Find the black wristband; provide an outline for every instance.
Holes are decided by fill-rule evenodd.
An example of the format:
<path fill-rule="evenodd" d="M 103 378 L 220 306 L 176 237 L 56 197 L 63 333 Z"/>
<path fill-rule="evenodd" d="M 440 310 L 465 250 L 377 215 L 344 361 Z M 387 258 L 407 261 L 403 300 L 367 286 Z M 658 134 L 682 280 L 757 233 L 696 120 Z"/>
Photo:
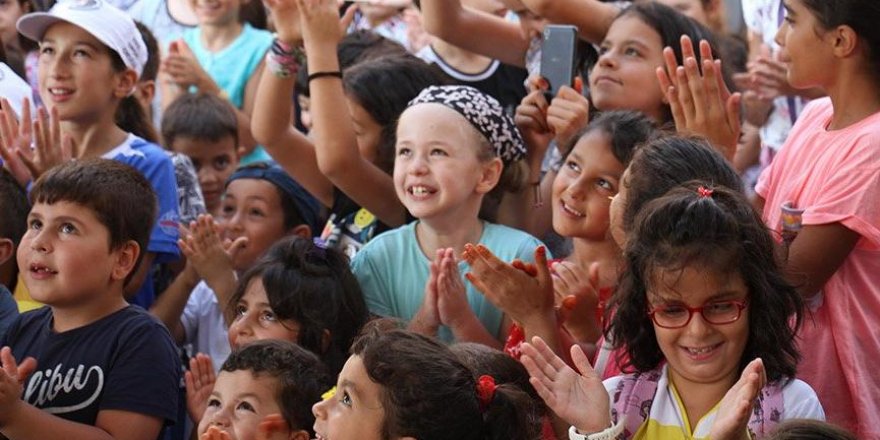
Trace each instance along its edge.
<path fill-rule="evenodd" d="M 342 73 L 339 71 L 324 71 L 322 72 L 315 72 L 308 75 L 308 80 L 309 84 L 312 80 L 319 78 L 326 77 L 342 78 Z"/>

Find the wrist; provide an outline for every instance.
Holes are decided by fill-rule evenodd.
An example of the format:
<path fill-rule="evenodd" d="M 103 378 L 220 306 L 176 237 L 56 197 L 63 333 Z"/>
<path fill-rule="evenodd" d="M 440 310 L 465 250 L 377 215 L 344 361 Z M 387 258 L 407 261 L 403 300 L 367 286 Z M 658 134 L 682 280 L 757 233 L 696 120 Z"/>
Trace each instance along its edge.
<path fill-rule="evenodd" d="M 20 413 L 24 403 L 21 399 L 16 397 L 14 401 L 10 402 L 0 413 L 2 413 L 2 416 L 0 416 L 0 428 L 7 428 L 13 421 L 21 419 Z"/>
<path fill-rule="evenodd" d="M 621 420 L 615 424 L 611 424 L 610 416 L 605 428 L 587 427 L 584 429 L 574 426 L 569 429 L 569 440 L 614 440 L 622 437 L 625 426 Z"/>

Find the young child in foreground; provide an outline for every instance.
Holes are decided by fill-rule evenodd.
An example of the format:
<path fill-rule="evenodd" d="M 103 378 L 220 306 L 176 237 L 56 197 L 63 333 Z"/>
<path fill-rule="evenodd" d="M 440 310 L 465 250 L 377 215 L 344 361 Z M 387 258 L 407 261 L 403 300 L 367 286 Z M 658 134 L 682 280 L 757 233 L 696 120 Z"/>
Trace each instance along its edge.
<path fill-rule="evenodd" d="M 166 423 L 175 421 L 179 379 L 179 362 L 168 330 L 141 308 L 129 305 L 123 297 L 124 288 L 143 257 L 157 209 L 156 197 L 149 182 L 135 168 L 108 159 L 88 159 L 62 164 L 43 174 L 30 192 L 32 208 L 28 218 L 28 228 L 18 248 L 18 266 L 33 299 L 49 306 L 24 314 L 14 321 L 0 342 L 2 366 L 0 373 L 0 433 L 11 439 L 48 439 L 63 433 L 66 439 L 157 439 Z"/>

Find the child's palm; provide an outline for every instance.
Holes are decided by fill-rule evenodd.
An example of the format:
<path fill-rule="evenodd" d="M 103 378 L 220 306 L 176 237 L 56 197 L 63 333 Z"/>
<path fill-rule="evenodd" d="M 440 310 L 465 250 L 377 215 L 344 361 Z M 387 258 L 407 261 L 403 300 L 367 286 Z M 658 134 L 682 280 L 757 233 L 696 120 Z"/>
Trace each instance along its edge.
<path fill-rule="evenodd" d="M 185 379 L 187 406 L 187 410 L 191 419 L 197 424 L 202 418 L 207 407 L 208 398 L 213 390 L 213 386 L 216 380 L 211 359 L 208 355 L 199 353 L 190 360 L 190 370 L 185 373 Z"/>
<path fill-rule="evenodd" d="M 610 425 L 609 413 L 610 409 L 609 396 L 600 378 L 591 367 L 584 353 L 578 345 L 574 345 L 571 350 L 572 358 L 580 373 L 571 368 L 538 337 L 533 339 L 533 344 L 525 343 L 522 348 L 523 354 L 522 361 L 531 376 L 530 382 L 551 410 L 562 419 L 584 433 L 600 432 Z"/>
<path fill-rule="evenodd" d="M 734 440 L 747 439 L 747 425 L 754 406 L 755 400 L 766 383 L 766 377 L 763 363 L 761 359 L 756 359 L 749 363 L 742 373 L 740 378 L 726 394 L 720 403 L 717 415 L 711 429 L 710 437 L 714 440 Z"/>

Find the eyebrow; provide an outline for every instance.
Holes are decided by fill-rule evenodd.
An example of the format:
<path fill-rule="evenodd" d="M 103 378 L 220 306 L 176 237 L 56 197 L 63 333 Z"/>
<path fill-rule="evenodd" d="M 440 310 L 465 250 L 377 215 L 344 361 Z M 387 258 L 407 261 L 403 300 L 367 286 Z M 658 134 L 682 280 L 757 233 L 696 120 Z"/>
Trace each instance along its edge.
<path fill-rule="evenodd" d="M 787 2 L 783 0 L 782 3 L 783 7 L 785 10 L 787 15 L 791 15 L 792 16 L 796 15 L 795 11 L 789 6 Z"/>
<path fill-rule="evenodd" d="M 704 304 L 721 300 L 731 299 L 735 297 L 739 296 L 740 292 L 732 290 L 725 290 L 716 293 L 708 297 L 703 303 Z M 678 298 L 673 298 L 659 294 L 652 295 L 659 300 L 663 302 L 685 302 Z"/>

